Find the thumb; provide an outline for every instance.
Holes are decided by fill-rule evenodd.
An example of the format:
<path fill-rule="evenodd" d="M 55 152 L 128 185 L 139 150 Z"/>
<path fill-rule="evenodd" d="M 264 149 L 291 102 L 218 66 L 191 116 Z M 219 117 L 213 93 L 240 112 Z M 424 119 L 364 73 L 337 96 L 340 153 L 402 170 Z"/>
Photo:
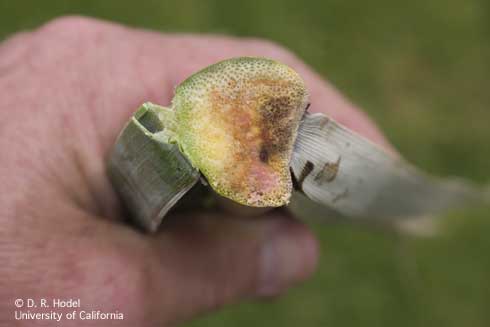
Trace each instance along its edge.
<path fill-rule="evenodd" d="M 291 285 L 306 278 L 311 275 L 316 265 L 317 257 L 317 244 L 310 231 L 302 224 L 290 218 L 277 214 L 273 216 L 265 216 L 254 218 L 229 217 L 222 215 L 194 215 L 190 217 L 176 217 L 167 229 L 155 238 L 155 248 L 159 257 L 158 272 L 160 276 L 153 290 L 154 301 L 149 302 L 157 304 L 161 320 L 165 320 L 166 313 L 171 312 L 171 317 L 180 320 L 187 319 L 198 313 L 216 308 L 243 298 L 277 295 Z"/>

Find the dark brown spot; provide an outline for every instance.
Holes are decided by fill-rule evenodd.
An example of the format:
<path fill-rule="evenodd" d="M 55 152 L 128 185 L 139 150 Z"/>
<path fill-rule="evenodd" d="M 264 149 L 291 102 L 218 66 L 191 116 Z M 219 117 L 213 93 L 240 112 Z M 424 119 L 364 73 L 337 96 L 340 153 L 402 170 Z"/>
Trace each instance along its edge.
<path fill-rule="evenodd" d="M 268 153 L 267 149 L 263 146 L 262 146 L 260 151 L 259 156 L 260 161 L 265 163 L 268 162 Z"/>
<path fill-rule="evenodd" d="M 311 105 L 311 103 L 308 103 L 305 109 L 305 112 L 307 112 Z"/>
<path fill-rule="evenodd" d="M 319 183 L 327 182 L 328 183 L 333 181 L 336 177 L 338 173 L 340 165 L 341 159 L 340 155 L 336 162 L 326 162 L 323 168 L 318 173 L 315 177 L 315 181 L 319 181 Z"/>

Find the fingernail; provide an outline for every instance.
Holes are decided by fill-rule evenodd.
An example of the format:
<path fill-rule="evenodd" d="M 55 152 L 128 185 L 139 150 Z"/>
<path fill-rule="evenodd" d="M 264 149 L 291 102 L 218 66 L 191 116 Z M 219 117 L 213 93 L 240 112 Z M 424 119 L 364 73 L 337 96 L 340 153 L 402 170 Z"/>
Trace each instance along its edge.
<path fill-rule="evenodd" d="M 318 247 L 316 241 L 308 230 L 302 225 L 294 221 L 286 222 L 284 222 L 272 230 L 266 237 L 264 245 L 262 249 L 258 291 L 258 296 L 273 296 L 279 294 L 288 287 L 297 282 L 304 280 L 312 274 L 316 266 L 318 253 Z"/>

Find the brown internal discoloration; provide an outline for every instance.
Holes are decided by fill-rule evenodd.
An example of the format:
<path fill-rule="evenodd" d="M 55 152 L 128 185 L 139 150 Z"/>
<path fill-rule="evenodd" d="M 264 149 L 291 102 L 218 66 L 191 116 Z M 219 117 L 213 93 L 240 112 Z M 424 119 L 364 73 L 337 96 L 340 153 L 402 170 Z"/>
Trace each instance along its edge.
<path fill-rule="evenodd" d="M 259 109 L 261 117 L 262 136 L 266 150 L 272 155 L 275 153 L 283 152 L 288 149 L 291 143 L 293 117 L 290 116 L 294 113 L 294 104 L 291 98 L 284 96 L 273 97 L 266 101 Z"/>
<path fill-rule="evenodd" d="M 259 157 L 260 161 L 265 162 L 263 163 L 267 163 L 268 159 L 268 152 L 266 148 L 262 146 L 261 151 L 260 149 Z"/>
<path fill-rule="evenodd" d="M 315 177 L 315 181 L 319 181 L 321 183 L 320 184 L 324 182 L 329 183 L 333 181 L 336 177 L 339 171 L 341 161 L 341 157 L 340 155 L 336 162 L 326 162 L 323 168 L 319 171 Z"/>
<path fill-rule="evenodd" d="M 289 176 L 281 176 L 281 170 L 287 170 L 287 165 L 292 147 L 294 126 L 299 118 L 297 108 L 300 104 L 297 100 L 302 98 L 295 94 L 289 94 L 288 90 L 295 89 L 291 82 L 263 79 L 256 79 L 248 82 L 246 87 L 229 82 L 229 87 L 226 91 L 215 89 L 210 93 L 211 106 L 216 120 L 220 120 L 227 129 L 236 144 L 232 155 L 234 164 L 229 171 L 233 178 L 227 178 L 231 190 L 235 192 L 242 192 L 247 189 L 252 192 L 262 196 L 268 184 L 273 184 L 282 179 Z"/>

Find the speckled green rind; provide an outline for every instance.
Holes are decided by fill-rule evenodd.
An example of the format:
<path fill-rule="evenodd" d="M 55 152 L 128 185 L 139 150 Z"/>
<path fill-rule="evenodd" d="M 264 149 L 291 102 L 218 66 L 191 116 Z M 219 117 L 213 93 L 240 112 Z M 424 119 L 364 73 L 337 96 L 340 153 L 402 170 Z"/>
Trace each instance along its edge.
<path fill-rule="evenodd" d="M 259 207 L 277 207 L 288 203 L 292 188 L 289 166 L 290 160 L 299 122 L 304 113 L 308 96 L 304 82 L 297 73 L 287 66 L 269 59 L 244 57 L 226 60 L 213 65 L 191 76 L 178 86 L 172 104 L 176 120 L 176 138 L 182 150 L 194 167 L 198 168 L 216 192 L 241 204 Z"/>

